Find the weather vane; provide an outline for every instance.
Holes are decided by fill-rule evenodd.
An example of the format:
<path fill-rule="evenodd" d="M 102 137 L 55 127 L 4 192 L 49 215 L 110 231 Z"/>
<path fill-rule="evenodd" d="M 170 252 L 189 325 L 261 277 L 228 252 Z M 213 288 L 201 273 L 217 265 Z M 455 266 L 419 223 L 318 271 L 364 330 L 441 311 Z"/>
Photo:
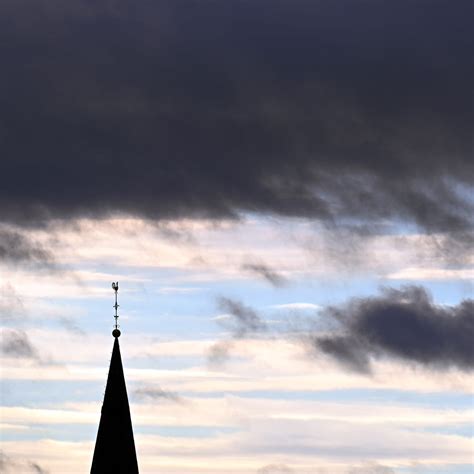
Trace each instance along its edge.
<path fill-rule="evenodd" d="M 118 310 L 119 306 L 117 300 L 117 295 L 119 287 L 118 282 L 112 282 L 112 288 L 115 292 L 115 303 L 113 307 L 115 310 L 115 316 L 114 314 L 115 322 L 115 328 L 111 334 L 115 337 L 119 337 L 121 333 L 119 329 L 118 328 Z"/>

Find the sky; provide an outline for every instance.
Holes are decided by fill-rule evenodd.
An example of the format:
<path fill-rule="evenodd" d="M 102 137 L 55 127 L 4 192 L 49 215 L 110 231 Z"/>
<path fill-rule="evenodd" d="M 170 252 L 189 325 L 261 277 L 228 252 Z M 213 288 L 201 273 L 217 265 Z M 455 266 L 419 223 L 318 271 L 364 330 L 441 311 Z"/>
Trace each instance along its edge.
<path fill-rule="evenodd" d="M 175 474 L 464 474 L 472 473 L 474 412 L 473 193 L 473 60 L 472 1 L 438 0 L 0 0 L 0 266 L 0 440 L 0 471 L 7 473 L 56 474 L 89 472 L 113 342 L 113 281 L 118 281 L 120 339 L 140 472 Z"/>

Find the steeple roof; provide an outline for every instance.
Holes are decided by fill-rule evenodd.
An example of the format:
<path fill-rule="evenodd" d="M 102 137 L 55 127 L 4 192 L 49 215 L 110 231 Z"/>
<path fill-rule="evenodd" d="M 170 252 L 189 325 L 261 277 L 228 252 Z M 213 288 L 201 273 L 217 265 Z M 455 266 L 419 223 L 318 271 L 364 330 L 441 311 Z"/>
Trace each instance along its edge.
<path fill-rule="evenodd" d="M 113 333 L 115 339 L 113 349 L 98 431 L 91 469 L 91 474 L 138 474 L 138 466 L 133 433 L 128 399 L 118 339 L 120 331 L 116 328 Z"/>

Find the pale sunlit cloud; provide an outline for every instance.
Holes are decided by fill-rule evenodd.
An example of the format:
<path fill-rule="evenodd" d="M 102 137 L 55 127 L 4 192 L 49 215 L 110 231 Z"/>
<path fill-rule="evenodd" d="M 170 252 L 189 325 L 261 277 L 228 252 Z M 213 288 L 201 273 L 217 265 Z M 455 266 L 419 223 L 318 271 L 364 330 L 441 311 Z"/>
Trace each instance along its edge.
<path fill-rule="evenodd" d="M 472 394 L 473 374 L 452 368 L 442 372 L 397 360 L 378 359 L 373 362 L 373 373 L 369 375 L 348 371 L 326 356 L 313 353 L 308 354 L 304 345 L 295 340 L 279 340 L 245 339 L 232 341 L 231 358 L 222 366 L 208 365 L 206 357 L 216 340 L 155 341 L 147 335 L 134 334 L 126 337 L 122 344 L 127 381 L 138 383 L 164 383 L 169 390 L 202 393 L 217 391 L 241 392 L 263 390 L 290 391 L 288 392 L 359 388 L 376 389 L 398 389 L 423 393 L 434 391 L 459 391 Z M 62 380 L 67 381 L 106 380 L 111 343 L 109 336 L 89 336 L 85 345 L 82 339 L 67 331 L 36 330 L 31 332 L 30 337 L 44 361 L 41 366 L 30 360 L 3 357 L 2 362 L 2 377 L 6 380 Z M 172 369 L 154 368 L 164 358 L 179 358 L 184 356 L 198 358 Z M 139 368 L 135 361 L 147 360 L 147 368 Z M 104 361 L 101 365 L 97 365 L 98 360 Z"/>
<path fill-rule="evenodd" d="M 457 263 L 462 268 L 450 269 L 449 244 L 443 235 L 406 234 L 392 235 L 371 235 L 359 237 L 340 235 L 334 230 L 320 229 L 301 220 L 243 218 L 239 221 L 215 222 L 185 219 L 154 224 L 139 218 L 110 219 L 97 221 L 79 219 L 74 225 L 57 223 L 57 236 L 52 250 L 59 263 L 76 267 L 76 273 L 83 283 L 96 283 L 120 278 L 132 282 L 148 282 L 150 278 L 129 271 L 125 274 L 108 274 L 82 268 L 103 261 L 136 269 L 175 269 L 186 273 L 178 277 L 172 277 L 170 281 L 211 281 L 216 278 L 250 279 L 256 276 L 245 270 L 245 265 L 254 260 L 268 265 L 289 279 L 326 277 L 331 278 L 348 273 L 373 274 L 394 279 L 465 279 L 472 276 L 472 269 L 465 268 L 474 261 L 468 253 Z M 21 231 L 47 248 L 51 231 L 33 229 Z"/>

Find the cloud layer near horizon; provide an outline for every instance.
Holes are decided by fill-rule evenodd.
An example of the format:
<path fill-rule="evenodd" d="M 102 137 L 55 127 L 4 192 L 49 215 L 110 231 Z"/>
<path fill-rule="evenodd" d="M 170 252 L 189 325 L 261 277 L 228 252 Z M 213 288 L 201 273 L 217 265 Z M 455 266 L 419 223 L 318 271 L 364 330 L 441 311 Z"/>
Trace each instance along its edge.
<path fill-rule="evenodd" d="M 232 217 L 243 211 L 317 218 L 329 224 L 371 223 L 388 218 L 413 223 L 431 231 L 458 233 L 472 227 L 467 185 L 472 177 L 472 109 L 469 99 L 472 81 L 470 2 L 420 1 L 391 3 L 374 1 L 307 2 L 231 1 L 222 2 L 172 1 L 149 2 L 73 0 L 67 3 L 49 0 L 4 1 L 0 6 L 0 49 L 7 73 L 0 78 L 3 92 L 0 125 L 3 156 L 0 166 L 0 219 L 23 224 L 38 224 L 51 217 L 103 216 L 115 212 L 161 219 L 187 216 Z"/>

